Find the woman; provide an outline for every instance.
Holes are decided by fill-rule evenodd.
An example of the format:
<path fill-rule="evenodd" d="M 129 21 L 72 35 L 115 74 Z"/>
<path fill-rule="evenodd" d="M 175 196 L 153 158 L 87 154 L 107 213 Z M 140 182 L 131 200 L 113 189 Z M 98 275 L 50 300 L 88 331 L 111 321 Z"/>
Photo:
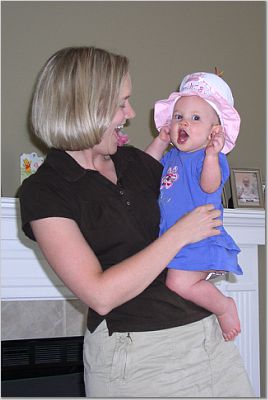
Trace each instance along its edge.
<path fill-rule="evenodd" d="M 61 49 L 46 62 L 38 78 L 32 105 L 32 123 L 34 132 L 50 149 L 45 161 L 36 173 L 23 182 L 20 192 L 21 213 L 23 230 L 31 239 L 36 240 L 49 263 L 65 284 L 89 307 L 88 322 L 84 345 L 85 384 L 87 397 L 124 397 L 241 396 L 251 395 L 251 390 L 238 353 L 233 344 L 224 342 L 214 316 L 205 310 L 179 297 L 165 286 L 166 266 L 183 246 L 218 234 L 220 212 L 210 205 L 199 207 L 172 226 L 162 237 L 158 238 L 159 220 L 158 196 L 162 167 L 155 159 L 133 147 L 117 147 L 119 131 L 125 123 L 136 115 L 129 102 L 131 94 L 131 82 L 127 58 L 92 47 Z M 227 360 L 225 354 L 229 356 L 231 350 L 232 358 Z M 227 351 L 225 346 L 234 346 Z"/>

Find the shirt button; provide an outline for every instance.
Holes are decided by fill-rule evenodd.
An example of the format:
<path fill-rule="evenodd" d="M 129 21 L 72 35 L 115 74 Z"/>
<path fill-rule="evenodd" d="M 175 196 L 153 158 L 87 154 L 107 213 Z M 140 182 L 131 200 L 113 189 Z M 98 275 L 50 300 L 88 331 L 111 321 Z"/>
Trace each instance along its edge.
<path fill-rule="evenodd" d="M 130 202 L 130 201 L 127 201 L 126 203 L 129 207 L 131 203 Z"/>
<path fill-rule="evenodd" d="M 121 189 L 119 193 L 121 194 L 119 195 L 124 195 L 124 191 L 122 190 Z"/>

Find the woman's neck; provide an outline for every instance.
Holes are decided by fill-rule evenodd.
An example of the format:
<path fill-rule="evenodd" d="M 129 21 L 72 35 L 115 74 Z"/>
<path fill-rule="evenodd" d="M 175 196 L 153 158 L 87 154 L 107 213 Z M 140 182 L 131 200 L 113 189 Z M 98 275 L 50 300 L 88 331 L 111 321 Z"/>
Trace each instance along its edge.
<path fill-rule="evenodd" d="M 88 150 L 72 151 L 66 151 L 71 157 L 75 159 L 75 160 L 82 168 L 87 169 L 98 170 L 99 166 L 100 166 L 106 161 L 111 159 L 109 155 L 94 154 L 93 150 L 91 149 L 86 149 Z"/>
<path fill-rule="evenodd" d="M 110 156 L 110 155 L 95 154 L 90 148 L 86 150 L 76 151 L 66 151 L 82 168 L 87 169 L 93 170 L 97 171 L 111 181 L 116 184 L 117 180 L 117 177 L 115 169 L 114 164 Z"/>

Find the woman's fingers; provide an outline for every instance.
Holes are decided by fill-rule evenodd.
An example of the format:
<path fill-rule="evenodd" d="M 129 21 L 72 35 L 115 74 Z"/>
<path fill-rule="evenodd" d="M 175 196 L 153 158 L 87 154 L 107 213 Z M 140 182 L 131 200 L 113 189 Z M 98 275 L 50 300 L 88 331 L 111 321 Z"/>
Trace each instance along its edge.
<path fill-rule="evenodd" d="M 188 239 L 189 243 L 197 242 L 208 237 L 215 236 L 220 234 L 220 232 L 217 228 L 221 226 L 223 222 L 219 218 L 221 214 L 220 210 L 215 209 L 214 205 L 210 204 L 198 207 L 183 217 L 180 221 L 184 225 L 183 228 L 186 235 Z"/>

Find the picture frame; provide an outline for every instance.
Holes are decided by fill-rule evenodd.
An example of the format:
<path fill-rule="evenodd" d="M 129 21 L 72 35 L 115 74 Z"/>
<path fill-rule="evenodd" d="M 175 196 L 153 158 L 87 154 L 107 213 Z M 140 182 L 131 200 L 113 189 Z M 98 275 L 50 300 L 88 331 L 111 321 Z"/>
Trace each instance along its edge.
<path fill-rule="evenodd" d="M 264 200 L 262 184 L 261 175 L 260 169 L 250 169 L 242 168 L 240 169 L 231 169 L 230 179 L 233 205 L 234 208 L 264 208 Z"/>
<path fill-rule="evenodd" d="M 227 192 L 225 186 L 224 186 L 222 191 L 222 195 L 221 197 L 223 208 L 228 208 L 228 201 Z"/>

